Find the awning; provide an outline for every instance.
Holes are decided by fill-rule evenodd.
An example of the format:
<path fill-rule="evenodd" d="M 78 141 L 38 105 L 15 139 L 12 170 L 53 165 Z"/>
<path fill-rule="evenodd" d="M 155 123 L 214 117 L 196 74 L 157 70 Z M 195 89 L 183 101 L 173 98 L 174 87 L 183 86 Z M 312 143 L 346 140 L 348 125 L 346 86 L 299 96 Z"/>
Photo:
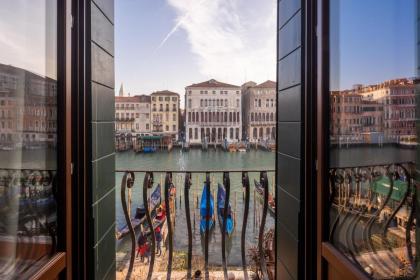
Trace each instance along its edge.
<path fill-rule="evenodd" d="M 387 177 L 382 177 L 382 178 L 376 181 L 372 184 L 372 190 L 377 193 L 384 196 L 387 196 L 389 192 L 391 184 L 389 178 Z M 397 201 L 401 201 L 405 194 L 407 190 L 407 182 L 406 182 L 399 180 L 395 180 L 393 185 L 393 189 L 391 197 L 391 199 Z"/>

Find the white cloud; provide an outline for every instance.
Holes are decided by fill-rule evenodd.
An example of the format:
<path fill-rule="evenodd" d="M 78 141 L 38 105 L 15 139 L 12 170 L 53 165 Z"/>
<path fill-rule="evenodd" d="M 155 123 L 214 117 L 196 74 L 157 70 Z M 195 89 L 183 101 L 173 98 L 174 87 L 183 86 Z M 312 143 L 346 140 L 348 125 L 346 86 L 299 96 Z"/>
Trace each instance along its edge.
<path fill-rule="evenodd" d="M 209 78 L 215 78 L 226 82 L 241 83 L 247 80 L 263 81 L 267 79 L 275 79 L 276 43 L 276 0 L 207 0 L 199 2 L 195 0 L 167 0 L 169 5 L 174 8 L 177 15 L 175 26 L 164 40 L 165 42 L 179 27 L 185 31 L 191 48 L 191 52 L 196 55 L 198 65 L 201 73 Z"/>

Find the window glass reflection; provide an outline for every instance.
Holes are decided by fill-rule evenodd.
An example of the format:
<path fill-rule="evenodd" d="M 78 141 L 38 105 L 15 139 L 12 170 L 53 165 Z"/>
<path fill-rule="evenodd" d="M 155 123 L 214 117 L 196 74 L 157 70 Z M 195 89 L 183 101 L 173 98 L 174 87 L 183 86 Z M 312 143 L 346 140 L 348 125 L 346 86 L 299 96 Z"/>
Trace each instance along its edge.
<path fill-rule="evenodd" d="M 57 63 L 56 52 L 57 12 L 56 1 L 49 0 L 37 1 L 6 1 L 0 10 L 0 249 L 0 279 L 16 279 L 31 274 L 44 264 L 55 250 L 56 244 L 56 204 L 54 196 L 56 183 L 57 110 Z"/>
<path fill-rule="evenodd" d="M 415 279 L 416 240 L 415 235 L 416 224 L 415 209 L 416 198 L 415 183 L 416 155 L 418 148 L 418 137 L 416 127 L 416 111 L 417 81 L 415 69 L 415 53 L 417 43 L 414 36 L 416 27 L 415 1 L 378 1 L 331 1 L 331 32 L 330 45 L 331 51 L 330 104 L 330 189 L 332 200 L 330 211 L 330 238 L 334 245 L 357 266 L 375 279 Z"/>

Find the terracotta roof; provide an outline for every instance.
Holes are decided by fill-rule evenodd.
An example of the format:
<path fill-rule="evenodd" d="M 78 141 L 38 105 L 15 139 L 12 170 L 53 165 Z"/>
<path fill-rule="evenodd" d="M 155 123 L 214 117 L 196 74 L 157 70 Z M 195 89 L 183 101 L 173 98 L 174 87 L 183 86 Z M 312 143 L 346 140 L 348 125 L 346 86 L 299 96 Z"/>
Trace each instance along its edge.
<path fill-rule="evenodd" d="M 151 94 L 152 96 L 156 95 L 177 96 L 179 97 L 179 94 L 178 93 L 167 90 L 161 90 L 163 91 L 158 91 L 154 92 Z"/>
<path fill-rule="evenodd" d="M 189 86 L 186 87 L 188 88 L 241 88 L 238 86 L 229 84 L 217 81 L 217 80 L 212 79 L 204 82 L 193 84 Z"/>
<path fill-rule="evenodd" d="M 266 81 L 253 87 L 254 88 L 276 88 L 276 82 L 269 80 Z"/>
<path fill-rule="evenodd" d="M 115 96 L 115 102 L 125 102 L 142 103 L 146 103 L 146 102 L 150 103 L 151 101 L 151 97 L 148 95 L 137 95 L 133 96 L 126 96 L 122 97 L 118 96 Z"/>

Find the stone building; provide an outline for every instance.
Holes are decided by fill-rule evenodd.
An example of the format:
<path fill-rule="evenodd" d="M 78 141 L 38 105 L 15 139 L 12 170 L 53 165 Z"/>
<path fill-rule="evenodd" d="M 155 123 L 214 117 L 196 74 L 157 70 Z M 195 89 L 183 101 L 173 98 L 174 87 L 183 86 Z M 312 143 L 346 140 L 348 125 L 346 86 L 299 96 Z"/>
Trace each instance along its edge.
<path fill-rule="evenodd" d="M 168 134 L 173 135 L 174 139 L 178 139 L 179 125 L 179 117 L 180 101 L 179 94 L 177 93 L 166 90 L 159 91 L 151 93 L 151 117 L 152 115 L 151 124 L 152 132 L 162 133 L 168 135 Z"/>
<path fill-rule="evenodd" d="M 356 91 L 362 96 L 364 100 L 379 102 L 383 107 L 383 125 L 385 141 L 392 142 L 398 142 L 401 136 L 413 136 L 416 134 L 415 121 L 415 85 L 412 80 L 406 79 L 394 79 L 379 84 L 366 86 L 359 86 Z"/>
<path fill-rule="evenodd" d="M 151 119 L 150 115 L 151 101 L 151 97 L 147 95 L 123 96 L 125 95 L 121 94 L 115 97 L 115 112 L 116 110 L 115 119 L 115 127 L 117 132 L 125 133 L 124 132 L 142 133 L 151 132 Z"/>
<path fill-rule="evenodd" d="M 48 146 L 52 147 L 56 145 L 57 138 L 56 134 L 57 128 L 57 81 L 48 77 L 44 77 L 23 69 L 9 65 L 0 64 L 0 148 L 4 149 L 17 148 L 26 148 L 30 149 L 39 147 Z"/>
<path fill-rule="evenodd" d="M 381 142 L 391 142 L 398 143 L 401 136 L 413 136 L 416 134 L 415 129 L 415 86 L 412 80 L 405 79 L 389 80 L 379 84 L 365 86 L 361 85 L 355 85 L 352 90 L 332 91 L 330 97 L 330 105 L 331 115 L 330 130 L 332 143 L 339 141 L 372 143 Z"/>
<path fill-rule="evenodd" d="M 330 128 L 331 142 L 334 143 L 339 141 L 354 142 L 361 141 L 362 125 L 362 96 L 354 90 L 332 91 L 330 97 L 330 107 L 331 119 Z"/>
<path fill-rule="evenodd" d="M 211 80 L 190 85 L 185 88 L 186 128 L 186 141 L 192 144 L 198 144 L 207 139 L 208 143 L 221 144 L 225 139 L 230 142 L 238 142 L 242 137 L 241 90 L 239 86 L 224 83 L 211 79 Z"/>
<path fill-rule="evenodd" d="M 248 139 L 251 142 L 257 142 L 263 140 L 275 139 L 276 131 L 276 82 L 269 80 L 258 85 L 253 82 L 248 82 L 242 85 L 243 111 L 243 121 L 244 137 Z"/>

